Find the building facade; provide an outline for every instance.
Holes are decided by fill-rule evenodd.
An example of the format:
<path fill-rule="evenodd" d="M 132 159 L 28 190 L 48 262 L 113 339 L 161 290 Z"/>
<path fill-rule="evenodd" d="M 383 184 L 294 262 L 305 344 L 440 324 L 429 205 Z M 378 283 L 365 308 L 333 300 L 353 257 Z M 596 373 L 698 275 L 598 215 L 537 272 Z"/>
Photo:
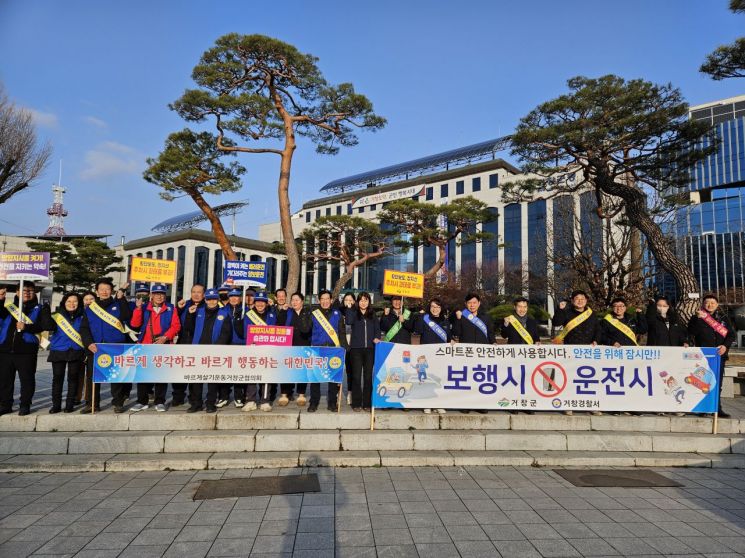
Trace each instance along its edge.
<path fill-rule="evenodd" d="M 140 257 L 173 260 L 177 262 L 177 279 L 175 284 L 169 286 L 167 297 L 173 304 L 182 298 L 188 298 L 193 284 L 202 284 L 208 288 L 221 286 L 223 276 L 223 253 L 212 232 L 199 229 L 187 229 L 179 231 L 137 239 L 123 244 L 118 248 L 127 265 L 127 277 L 132 257 Z M 285 257 L 272 252 L 271 243 L 230 235 L 229 239 L 238 259 L 246 261 L 266 261 L 268 265 L 268 280 L 267 289 L 273 291 L 286 283 L 287 269 Z"/>
<path fill-rule="evenodd" d="M 691 205 L 677 211 L 675 223 L 678 253 L 690 266 L 699 282 L 702 292 L 716 292 L 722 301 L 731 304 L 745 304 L 745 95 L 690 107 L 690 117 L 696 120 L 704 120 L 713 125 L 720 142 L 715 152 L 692 169 L 691 194 Z"/>
<path fill-rule="evenodd" d="M 554 198 L 545 198 L 539 195 L 527 202 L 512 203 L 504 198 L 502 186 L 506 183 L 524 178 L 519 169 L 495 155 L 507 144 L 502 138 L 333 181 L 320 190 L 328 195 L 307 202 L 292 216 L 294 232 L 298 236 L 322 216 L 351 215 L 374 219 L 385 204 L 396 199 L 409 198 L 438 205 L 471 196 L 485 203 L 494 214 L 494 220 L 477 225 L 478 229 L 492 234 L 488 241 L 465 243 L 451 241 L 447 248 L 446 270 L 451 274 L 480 272 L 484 288 L 497 290 L 500 294 L 529 296 L 534 302 L 552 307 L 555 289 L 547 288 L 556 271 L 550 253 L 573 249 L 573 240 L 553 234 L 560 225 L 572 235 L 584 235 L 579 223 L 591 224 L 596 215 L 593 195 L 566 195 Z M 438 256 L 436 246 L 420 247 L 407 252 L 386 256 L 358 268 L 347 288 L 360 289 L 380 296 L 385 268 L 423 273 L 434 265 Z M 302 263 L 301 288 L 307 293 L 316 293 L 321 289 L 331 289 L 343 271 L 339 264 L 321 262 L 314 265 Z M 260 226 L 259 238 L 267 242 L 281 238 L 279 223 Z M 315 247 L 306 245 L 304 250 L 310 253 Z"/>

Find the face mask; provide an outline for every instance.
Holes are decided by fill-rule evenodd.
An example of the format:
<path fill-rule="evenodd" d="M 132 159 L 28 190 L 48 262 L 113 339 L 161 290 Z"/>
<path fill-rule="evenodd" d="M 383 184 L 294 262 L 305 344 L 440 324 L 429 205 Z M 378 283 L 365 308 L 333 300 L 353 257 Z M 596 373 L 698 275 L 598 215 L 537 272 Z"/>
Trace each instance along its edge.
<path fill-rule="evenodd" d="M 658 305 L 657 309 L 658 313 L 663 317 L 665 317 L 669 309 L 669 307 L 659 307 Z"/>

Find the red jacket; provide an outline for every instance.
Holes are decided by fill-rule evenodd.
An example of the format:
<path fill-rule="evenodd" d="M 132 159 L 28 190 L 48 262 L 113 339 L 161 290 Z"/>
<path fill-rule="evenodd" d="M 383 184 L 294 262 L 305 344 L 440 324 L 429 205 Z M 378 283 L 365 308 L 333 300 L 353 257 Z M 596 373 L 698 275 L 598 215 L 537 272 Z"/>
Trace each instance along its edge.
<path fill-rule="evenodd" d="M 177 308 L 173 307 L 171 314 L 170 324 L 161 324 L 161 312 L 156 313 L 153 308 L 152 302 L 148 302 L 146 307 L 141 306 L 134 309 L 130 323 L 133 328 L 138 328 L 142 326 L 143 322 L 143 309 L 146 308 L 150 314 L 150 318 L 145 331 L 141 338 L 141 344 L 153 344 L 154 340 L 153 336 L 153 332 L 163 332 L 155 337 L 165 335 L 169 343 L 172 342 L 181 329 L 181 325 L 179 320 Z M 161 309 L 165 306 L 164 304 Z"/>

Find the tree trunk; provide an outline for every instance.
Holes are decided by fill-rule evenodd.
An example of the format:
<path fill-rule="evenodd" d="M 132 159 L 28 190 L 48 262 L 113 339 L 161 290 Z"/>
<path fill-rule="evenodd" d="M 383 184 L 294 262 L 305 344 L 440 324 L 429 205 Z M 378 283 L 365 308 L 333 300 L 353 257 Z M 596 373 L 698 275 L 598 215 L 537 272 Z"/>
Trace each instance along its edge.
<path fill-rule="evenodd" d="M 336 300 L 338 297 L 342 289 L 352 278 L 354 274 L 354 269 L 358 266 L 355 264 L 351 264 L 345 268 L 346 270 L 344 274 L 337 280 L 334 286 L 332 293 L 332 300 Z"/>
<path fill-rule="evenodd" d="M 300 270 L 300 258 L 295 240 L 291 217 L 291 209 L 289 195 L 290 172 L 293 152 L 295 148 L 294 133 L 290 142 L 282 156 L 280 175 L 278 185 L 278 198 L 281 229 L 288 266 L 288 272 L 287 283 L 285 287 L 288 293 L 295 293 L 298 289 Z"/>
<path fill-rule="evenodd" d="M 438 259 L 432 267 L 424 273 L 424 278 L 429 279 L 434 278 L 440 270 L 444 266 L 446 254 L 446 243 L 441 245 L 437 245 L 439 255 Z"/>
<path fill-rule="evenodd" d="M 219 218 L 201 194 L 197 192 L 190 192 L 190 195 L 197 205 L 202 211 L 211 223 L 212 230 L 216 240 L 221 247 L 225 260 L 236 260 L 237 257 L 232 247 Z"/>
<path fill-rule="evenodd" d="M 679 296 L 676 307 L 679 316 L 686 321 L 692 316 L 700 305 L 699 298 L 690 298 L 689 294 L 700 296 L 699 285 L 691 269 L 677 257 L 667 238 L 648 212 L 646 194 L 638 188 L 619 183 L 610 178 L 598 177 L 597 185 L 607 194 L 619 197 L 624 200 L 626 207 L 626 215 L 632 227 L 639 230 L 645 237 L 652 253 L 662 268 L 673 276 Z"/>

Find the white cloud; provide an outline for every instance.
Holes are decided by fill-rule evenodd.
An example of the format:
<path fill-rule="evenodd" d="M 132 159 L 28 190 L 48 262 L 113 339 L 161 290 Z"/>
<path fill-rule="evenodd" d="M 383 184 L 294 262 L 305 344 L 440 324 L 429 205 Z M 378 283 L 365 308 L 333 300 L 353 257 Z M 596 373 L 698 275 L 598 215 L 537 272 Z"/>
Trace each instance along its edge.
<path fill-rule="evenodd" d="M 58 124 L 58 118 L 56 114 L 48 112 L 40 111 L 35 109 L 27 108 L 26 110 L 30 113 L 32 117 L 34 122 L 37 126 L 49 128 L 56 128 Z"/>
<path fill-rule="evenodd" d="M 87 123 L 95 127 L 102 129 L 106 129 L 108 125 L 105 121 L 96 117 L 88 115 L 90 116 L 85 116 L 83 120 Z"/>
<path fill-rule="evenodd" d="M 85 166 L 80 175 L 83 180 L 93 180 L 120 174 L 134 174 L 140 171 L 144 163 L 144 156 L 134 148 L 115 142 L 107 141 L 86 152 L 84 157 Z"/>

